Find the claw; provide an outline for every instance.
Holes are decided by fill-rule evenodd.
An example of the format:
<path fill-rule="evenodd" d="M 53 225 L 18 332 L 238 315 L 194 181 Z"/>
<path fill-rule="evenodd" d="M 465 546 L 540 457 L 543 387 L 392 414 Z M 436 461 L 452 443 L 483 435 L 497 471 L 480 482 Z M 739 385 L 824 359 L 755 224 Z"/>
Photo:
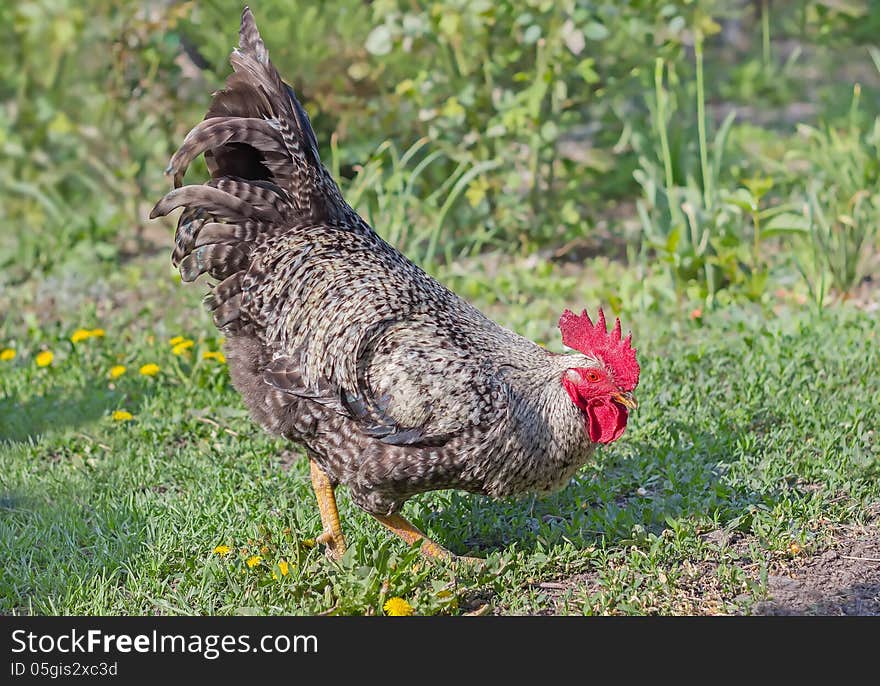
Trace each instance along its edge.
<path fill-rule="evenodd" d="M 344 538 L 340 535 L 337 539 L 331 531 L 324 531 L 315 539 L 317 543 L 326 546 L 325 554 L 331 559 L 338 561 L 343 555 L 346 549 Z"/>
<path fill-rule="evenodd" d="M 310 461 L 312 485 L 316 495 L 324 531 L 314 540 L 318 543 L 326 546 L 326 555 L 333 560 L 340 560 L 346 549 L 345 539 L 342 532 L 333 486 L 326 474 L 315 461 Z"/>
<path fill-rule="evenodd" d="M 435 560 L 439 559 L 448 560 L 456 564 L 470 565 L 474 564 L 485 565 L 485 559 L 457 556 L 427 537 L 416 527 L 400 514 L 395 513 L 390 515 L 373 515 L 377 520 L 407 543 L 411 544 L 417 541 L 421 542 L 421 553 L 428 558 Z"/>

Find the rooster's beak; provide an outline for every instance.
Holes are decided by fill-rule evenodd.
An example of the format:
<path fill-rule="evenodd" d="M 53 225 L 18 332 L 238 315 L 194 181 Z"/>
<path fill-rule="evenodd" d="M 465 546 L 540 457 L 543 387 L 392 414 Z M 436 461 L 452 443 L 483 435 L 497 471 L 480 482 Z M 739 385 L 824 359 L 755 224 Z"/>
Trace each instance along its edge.
<path fill-rule="evenodd" d="M 614 401 L 630 409 L 634 409 L 639 405 L 631 392 L 623 392 L 614 394 L 611 396 Z"/>

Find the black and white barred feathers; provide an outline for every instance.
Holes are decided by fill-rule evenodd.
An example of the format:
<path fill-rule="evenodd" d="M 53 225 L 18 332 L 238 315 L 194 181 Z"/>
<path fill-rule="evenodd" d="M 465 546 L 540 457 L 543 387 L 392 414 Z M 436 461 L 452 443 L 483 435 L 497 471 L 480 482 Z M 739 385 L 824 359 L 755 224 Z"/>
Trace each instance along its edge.
<path fill-rule="evenodd" d="M 349 486 L 354 502 L 371 513 L 386 514 L 399 510 L 408 497 L 427 490 L 457 488 L 497 496 L 558 489 L 589 459 L 593 448 L 584 431 L 584 418 L 559 382 L 567 368 L 601 366 L 600 360 L 584 355 L 556 355 L 493 322 L 423 271 L 376 234 L 345 201 L 319 157 L 317 142 L 306 112 L 271 63 L 249 8 L 242 15 L 239 46 L 229 57 L 235 71 L 215 96 L 204 120 L 189 133 L 168 166 L 176 187 L 156 205 L 150 217 L 164 216 L 180 207 L 173 261 L 185 282 L 206 274 L 213 280 L 206 302 L 227 340 L 225 347 L 233 381 L 257 422 L 303 446 L 335 482 Z M 203 153 L 212 178 L 202 185 L 181 186 L 187 166 Z"/>

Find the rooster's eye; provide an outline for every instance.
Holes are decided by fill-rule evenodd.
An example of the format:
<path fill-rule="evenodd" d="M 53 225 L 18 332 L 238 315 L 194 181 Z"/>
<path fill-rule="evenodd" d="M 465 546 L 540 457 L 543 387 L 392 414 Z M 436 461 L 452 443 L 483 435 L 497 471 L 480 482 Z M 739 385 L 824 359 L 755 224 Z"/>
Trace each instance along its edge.
<path fill-rule="evenodd" d="M 599 381 L 600 377 L 599 373 L 593 370 L 590 370 L 585 373 L 584 377 L 588 382 L 595 383 Z"/>

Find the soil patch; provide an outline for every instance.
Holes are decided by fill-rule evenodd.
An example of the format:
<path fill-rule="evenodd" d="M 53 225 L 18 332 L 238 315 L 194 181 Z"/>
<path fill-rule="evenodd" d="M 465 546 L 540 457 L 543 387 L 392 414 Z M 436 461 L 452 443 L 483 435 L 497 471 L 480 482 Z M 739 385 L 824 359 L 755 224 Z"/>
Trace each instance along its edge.
<path fill-rule="evenodd" d="M 769 600 L 756 604 L 753 613 L 767 615 L 847 615 L 880 616 L 880 526 L 876 525 L 848 531 L 830 548 L 818 555 L 797 561 L 786 569 L 768 577 Z"/>
<path fill-rule="evenodd" d="M 729 584 L 720 583 L 717 561 L 703 560 L 683 563 L 675 589 L 667 597 L 645 598 L 645 613 L 688 615 L 748 614 L 761 615 L 847 615 L 880 616 L 880 519 L 865 526 L 847 526 L 834 531 L 832 545 L 812 555 L 781 555 L 771 562 L 766 587 L 758 596 L 754 590 L 760 585 L 761 565 L 748 554 L 751 537 L 737 533 L 711 532 L 704 537 L 719 546 L 732 548 L 739 557 L 738 565 L 752 581 L 733 594 Z M 582 597 L 599 592 L 602 586 L 598 573 L 591 571 L 549 581 L 532 584 L 531 588 L 545 596 L 544 607 L 533 608 L 533 614 L 570 614 L 579 610 L 571 604 L 573 591 L 577 590 Z M 479 597 L 465 604 L 467 609 L 485 602 L 491 602 L 491 598 Z M 495 613 L 503 614 L 503 608 L 493 608 Z"/>

